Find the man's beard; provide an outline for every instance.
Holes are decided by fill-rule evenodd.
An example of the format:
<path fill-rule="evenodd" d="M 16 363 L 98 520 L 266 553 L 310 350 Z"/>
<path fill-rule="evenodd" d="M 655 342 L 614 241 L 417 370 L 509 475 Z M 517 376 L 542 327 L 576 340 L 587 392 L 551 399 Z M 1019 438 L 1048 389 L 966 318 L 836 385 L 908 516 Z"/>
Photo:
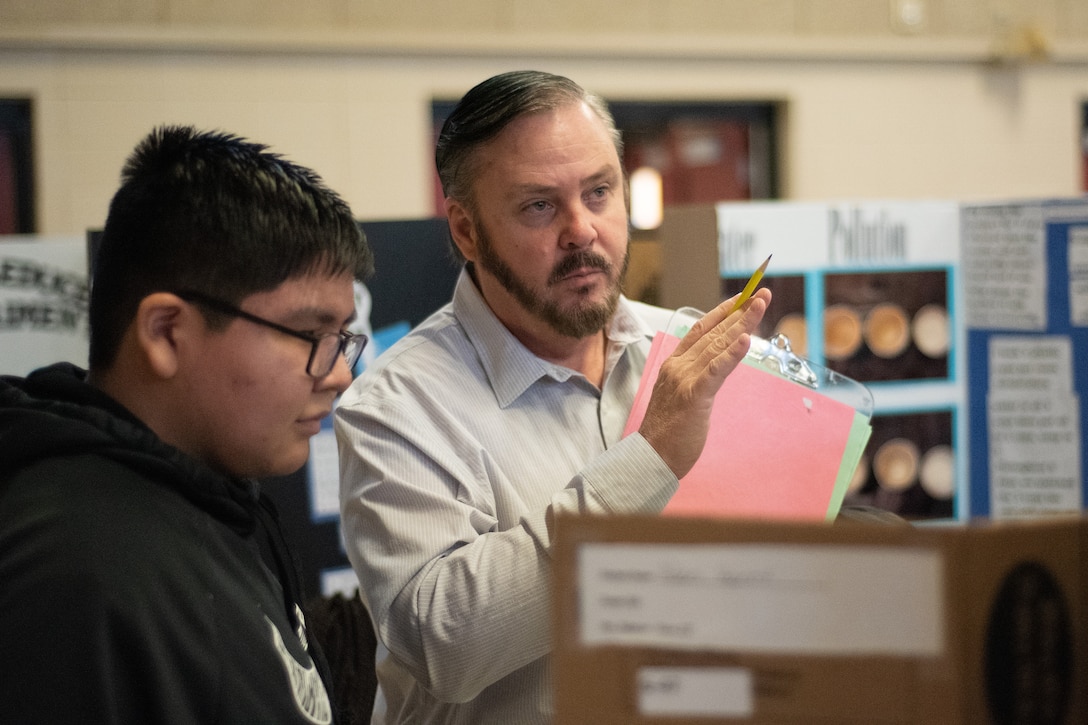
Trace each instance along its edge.
<path fill-rule="evenodd" d="M 586 250 L 579 250 L 562 259 L 554 268 L 547 282 L 548 286 L 556 284 L 573 271 L 584 268 L 598 269 L 604 272 L 611 281 L 606 299 L 599 303 L 580 303 L 572 311 L 565 310 L 553 301 L 545 299 L 515 274 L 513 269 L 496 253 L 490 237 L 482 224 L 476 224 L 478 264 L 495 278 L 521 305 L 526 311 L 544 322 L 561 335 L 581 339 L 600 332 L 608 325 L 617 307 L 621 291 L 621 282 L 628 268 L 630 253 L 629 244 L 620 275 L 613 277 L 614 267 L 603 256 Z"/>

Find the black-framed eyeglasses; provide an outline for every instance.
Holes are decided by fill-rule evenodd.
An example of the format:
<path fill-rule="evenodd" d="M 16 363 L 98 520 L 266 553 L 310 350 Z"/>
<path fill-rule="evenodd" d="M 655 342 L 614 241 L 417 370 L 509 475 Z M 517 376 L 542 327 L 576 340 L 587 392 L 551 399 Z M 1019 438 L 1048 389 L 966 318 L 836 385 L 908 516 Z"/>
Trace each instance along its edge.
<path fill-rule="evenodd" d="M 306 369 L 307 374 L 315 378 L 322 378 L 330 374 L 336 363 L 337 356 L 342 354 L 350 370 L 354 368 L 368 341 L 367 335 L 341 331 L 317 336 L 296 330 L 265 319 L 239 308 L 227 302 L 194 290 L 184 290 L 174 292 L 178 297 L 205 307 L 216 312 L 244 319 L 310 343 L 311 349 Z"/>

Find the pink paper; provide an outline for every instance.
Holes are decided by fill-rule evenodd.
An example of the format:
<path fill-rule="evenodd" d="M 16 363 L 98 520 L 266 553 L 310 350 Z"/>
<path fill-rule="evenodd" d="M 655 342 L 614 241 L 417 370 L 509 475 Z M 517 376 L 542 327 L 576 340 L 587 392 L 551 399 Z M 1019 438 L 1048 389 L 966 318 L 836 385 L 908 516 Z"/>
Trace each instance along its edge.
<path fill-rule="evenodd" d="M 662 513 L 669 515 L 710 516 L 779 519 L 825 519 L 855 415 L 854 408 L 777 375 L 748 364 L 741 364 L 729 375 L 716 397 L 707 442 L 698 462 L 680 482 L 679 489 Z M 644 416 L 661 363 L 678 346 L 679 338 L 659 332 L 653 343 L 624 435 L 637 430 Z"/>

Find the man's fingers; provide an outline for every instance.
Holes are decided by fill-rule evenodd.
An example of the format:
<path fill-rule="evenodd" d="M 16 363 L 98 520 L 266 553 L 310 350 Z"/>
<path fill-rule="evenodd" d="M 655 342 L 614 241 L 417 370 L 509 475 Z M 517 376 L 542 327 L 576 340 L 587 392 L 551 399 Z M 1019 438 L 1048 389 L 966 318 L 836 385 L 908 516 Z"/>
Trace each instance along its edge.
<path fill-rule="evenodd" d="M 736 295 L 718 305 L 693 324 L 678 346 L 675 354 L 683 354 L 689 349 L 693 349 L 698 355 L 720 335 L 727 335 L 732 329 L 732 325 L 739 323 L 741 332 L 754 332 L 762 318 L 771 300 L 771 292 L 765 288 L 761 288 L 736 312 L 730 315 L 729 311 L 734 303 Z"/>
<path fill-rule="evenodd" d="M 694 464 L 705 443 L 709 424 L 709 414 L 715 396 L 726 378 L 743 359 L 749 348 L 752 334 L 758 326 L 771 299 L 771 292 L 761 288 L 735 313 L 729 314 L 731 301 L 727 300 L 695 323 L 673 353 L 662 364 L 640 431 L 679 478 Z"/>

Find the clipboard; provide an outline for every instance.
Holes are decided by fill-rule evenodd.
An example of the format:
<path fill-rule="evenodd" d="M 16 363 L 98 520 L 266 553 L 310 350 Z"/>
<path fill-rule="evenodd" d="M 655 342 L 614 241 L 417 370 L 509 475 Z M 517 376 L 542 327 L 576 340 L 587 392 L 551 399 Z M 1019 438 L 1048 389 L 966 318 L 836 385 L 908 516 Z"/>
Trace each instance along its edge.
<path fill-rule="evenodd" d="M 851 407 L 871 420 L 875 401 L 871 392 L 864 384 L 793 353 L 788 338 L 780 333 L 768 339 L 753 335 L 746 361 L 806 387 L 812 388 Z M 678 338 L 682 338 L 705 313 L 691 307 L 681 307 L 674 312 L 666 327 L 666 332 Z"/>
<path fill-rule="evenodd" d="M 729 375 L 715 399 L 706 446 L 696 465 L 680 480 L 680 487 L 662 513 L 666 515 L 802 520 L 833 520 L 840 509 L 850 481 L 871 434 L 873 396 L 865 385 L 793 353 L 787 338 L 780 333 L 769 339 L 753 336 L 751 346 L 741 365 Z M 625 430 L 625 435 L 639 429 L 661 364 L 703 312 L 683 307 L 675 312 L 664 331 L 656 334 Z"/>

